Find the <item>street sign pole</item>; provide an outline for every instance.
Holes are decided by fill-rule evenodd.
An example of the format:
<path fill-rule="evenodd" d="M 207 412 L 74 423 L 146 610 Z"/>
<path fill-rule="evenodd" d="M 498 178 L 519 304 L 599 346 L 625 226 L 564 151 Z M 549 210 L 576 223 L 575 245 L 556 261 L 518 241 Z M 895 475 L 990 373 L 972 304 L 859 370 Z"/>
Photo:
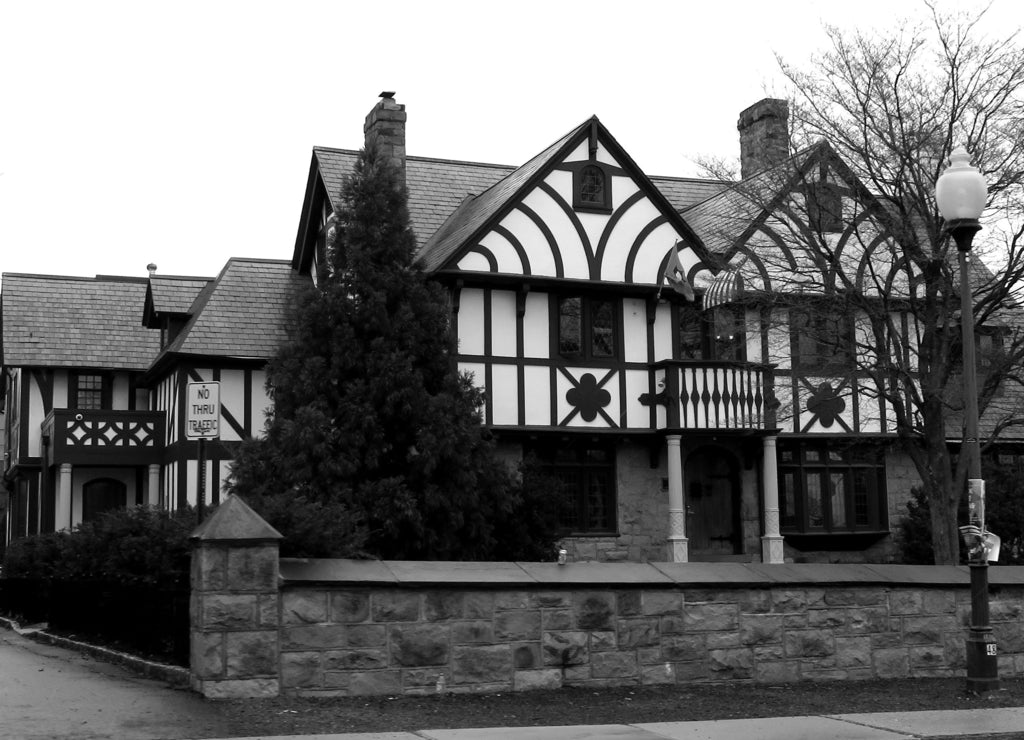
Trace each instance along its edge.
<path fill-rule="evenodd" d="M 197 498 L 197 517 L 199 524 L 203 521 L 205 514 L 206 460 L 206 438 L 200 438 L 198 441 L 198 456 L 199 476 Z"/>
<path fill-rule="evenodd" d="M 187 384 L 185 411 L 185 435 L 187 440 L 196 440 L 198 444 L 197 516 L 200 523 L 205 516 L 206 502 L 206 443 L 208 439 L 219 439 L 219 426 L 221 411 L 219 382 L 196 382 Z"/>

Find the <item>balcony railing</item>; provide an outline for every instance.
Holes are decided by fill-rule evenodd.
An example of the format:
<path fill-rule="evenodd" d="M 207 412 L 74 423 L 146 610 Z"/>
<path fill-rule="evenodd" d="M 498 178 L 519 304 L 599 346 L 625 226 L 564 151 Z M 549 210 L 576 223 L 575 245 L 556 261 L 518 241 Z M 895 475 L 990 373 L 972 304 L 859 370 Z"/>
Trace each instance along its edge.
<path fill-rule="evenodd" d="M 54 409 L 42 423 L 42 435 L 50 441 L 46 454 L 47 464 L 111 464 L 134 465 L 155 464 L 160 462 L 164 446 L 164 411 L 83 410 L 69 409 Z"/>
<path fill-rule="evenodd" d="M 657 385 L 664 390 L 658 394 L 658 401 L 666 406 L 664 429 L 748 430 L 764 429 L 774 427 L 774 411 L 776 407 L 771 369 L 767 366 L 740 362 L 664 361 L 652 366 Z"/>

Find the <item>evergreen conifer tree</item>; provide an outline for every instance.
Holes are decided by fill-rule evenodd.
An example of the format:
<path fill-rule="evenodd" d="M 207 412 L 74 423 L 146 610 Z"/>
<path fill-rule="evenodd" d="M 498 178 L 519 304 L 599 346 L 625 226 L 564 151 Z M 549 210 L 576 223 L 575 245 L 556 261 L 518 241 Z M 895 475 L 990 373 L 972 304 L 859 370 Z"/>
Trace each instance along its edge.
<path fill-rule="evenodd" d="M 235 461 L 232 487 L 285 534 L 284 552 L 309 556 L 366 556 L 397 559 L 509 559 L 550 557 L 555 534 L 547 492 L 528 484 L 536 475 L 517 477 L 502 462 L 480 421 L 481 392 L 456 369 L 449 323 L 450 308 L 444 288 L 429 279 L 413 264 L 415 241 L 409 222 L 406 192 L 396 167 L 371 144 L 361 154 L 342 191 L 335 232 L 319 282 L 299 307 L 294 338 L 268 366 L 268 383 L 274 403 L 263 438 L 245 443 Z"/>

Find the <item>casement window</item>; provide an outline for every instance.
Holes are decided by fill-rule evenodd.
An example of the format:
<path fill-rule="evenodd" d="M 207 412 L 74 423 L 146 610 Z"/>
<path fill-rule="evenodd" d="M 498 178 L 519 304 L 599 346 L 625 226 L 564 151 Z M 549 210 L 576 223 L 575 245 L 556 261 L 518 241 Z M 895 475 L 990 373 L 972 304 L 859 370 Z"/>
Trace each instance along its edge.
<path fill-rule="evenodd" d="M 69 386 L 69 407 L 82 410 L 90 410 L 109 409 L 111 405 L 112 388 L 109 377 L 98 373 L 79 372 L 71 375 Z"/>
<path fill-rule="evenodd" d="M 746 352 L 745 313 L 741 307 L 721 306 L 705 311 L 691 305 L 681 305 L 678 309 L 677 340 L 676 359 L 691 360 L 746 361 Z"/>
<path fill-rule="evenodd" d="M 705 358 L 706 337 L 707 333 L 703 312 L 691 304 L 678 306 L 678 348 L 675 359 L 686 360 L 700 360 Z"/>
<path fill-rule="evenodd" d="M 590 360 L 612 359 L 618 356 L 618 301 L 614 300 L 574 296 L 558 298 L 558 354 L 563 357 Z"/>
<path fill-rule="evenodd" d="M 616 534 L 617 527 L 614 451 L 612 447 L 560 444 L 553 448 L 549 446 L 535 452 L 544 471 L 561 482 L 559 517 L 559 524 L 568 535 L 601 535 Z"/>
<path fill-rule="evenodd" d="M 605 212 L 610 212 L 612 203 L 611 196 L 611 176 L 600 163 L 590 163 L 573 171 L 574 206 L 575 210 Z"/>
<path fill-rule="evenodd" d="M 746 354 L 745 315 L 741 308 L 735 307 L 718 306 L 709 312 L 710 346 L 710 359 L 724 361 L 746 361 Z"/>
<path fill-rule="evenodd" d="M 978 369 L 983 372 L 987 372 L 1000 363 L 1005 353 L 1005 339 L 1008 332 L 1004 327 L 978 327 L 975 334 L 976 354 Z"/>
<path fill-rule="evenodd" d="M 853 326 L 848 316 L 843 316 L 826 309 L 817 309 L 813 307 L 794 307 L 790 312 L 791 347 L 795 367 L 803 371 L 830 373 L 845 372 L 852 368 L 854 363 L 854 339 Z"/>
<path fill-rule="evenodd" d="M 802 443 L 780 444 L 778 451 L 780 523 L 782 533 L 807 534 L 846 534 L 862 532 L 879 532 L 887 529 L 885 472 L 883 455 L 879 447 L 844 443 L 808 442 Z"/>

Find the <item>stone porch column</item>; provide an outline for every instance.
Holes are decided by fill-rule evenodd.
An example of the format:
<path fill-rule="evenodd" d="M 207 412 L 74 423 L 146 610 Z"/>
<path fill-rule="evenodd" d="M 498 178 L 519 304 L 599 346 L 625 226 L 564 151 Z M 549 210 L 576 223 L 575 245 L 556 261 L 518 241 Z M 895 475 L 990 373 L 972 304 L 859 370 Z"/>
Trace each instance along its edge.
<path fill-rule="evenodd" d="M 666 435 L 667 455 L 669 510 L 668 562 L 688 562 L 688 542 L 685 531 L 685 515 L 684 486 L 681 459 L 681 435 Z"/>
<path fill-rule="evenodd" d="M 148 465 L 148 486 L 146 503 L 152 507 L 157 507 L 160 503 L 160 465 Z"/>
<path fill-rule="evenodd" d="M 784 555 L 783 538 L 780 533 L 780 524 L 776 437 L 768 436 L 763 439 L 763 459 L 764 515 L 764 534 L 762 538 L 762 559 L 764 563 L 779 564 L 784 563 Z"/>
<path fill-rule="evenodd" d="M 57 479 L 57 499 L 55 505 L 55 531 L 70 530 L 72 526 L 72 476 L 73 468 L 71 464 L 60 464 Z"/>
<path fill-rule="evenodd" d="M 238 497 L 233 494 L 192 533 L 192 544 L 190 621 L 191 625 L 191 687 L 208 698 L 225 699 L 271 697 L 280 693 L 280 652 L 278 587 L 280 534 Z"/>

